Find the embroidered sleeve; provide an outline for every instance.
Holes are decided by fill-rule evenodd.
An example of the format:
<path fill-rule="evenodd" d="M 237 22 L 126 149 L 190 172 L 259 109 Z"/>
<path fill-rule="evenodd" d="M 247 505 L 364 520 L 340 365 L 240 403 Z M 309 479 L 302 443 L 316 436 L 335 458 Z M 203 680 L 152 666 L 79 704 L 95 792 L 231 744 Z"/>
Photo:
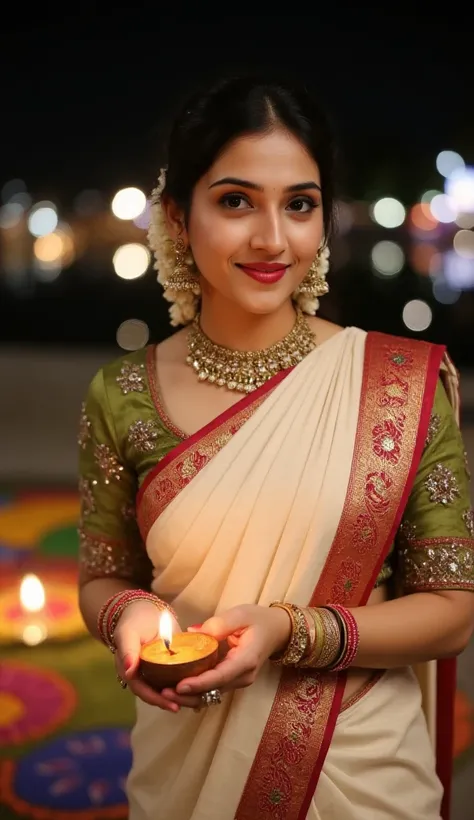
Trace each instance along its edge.
<path fill-rule="evenodd" d="M 471 507 L 469 491 L 469 476 L 462 438 L 441 380 L 437 388 L 425 445 L 412 492 L 407 505 L 397 539 L 399 576 L 405 593 L 445 589 L 461 589 L 474 591 L 474 514 Z"/>
<path fill-rule="evenodd" d="M 79 557 L 81 582 L 100 577 L 117 577 L 126 579 L 145 587 L 150 584 L 152 567 L 139 533 L 135 515 L 135 500 L 137 489 L 137 478 L 125 459 L 117 437 L 102 369 L 92 381 L 85 401 L 81 409 L 78 440 L 79 448 L 79 489 L 81 504 L 81 515 L 79 527 Z"/>

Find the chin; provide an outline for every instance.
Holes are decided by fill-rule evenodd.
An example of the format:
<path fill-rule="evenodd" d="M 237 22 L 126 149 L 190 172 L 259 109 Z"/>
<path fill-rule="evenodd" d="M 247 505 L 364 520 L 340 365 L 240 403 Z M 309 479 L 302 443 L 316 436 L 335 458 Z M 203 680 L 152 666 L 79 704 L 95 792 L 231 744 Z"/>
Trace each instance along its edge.
<path fill-rule="evenodd" d="M 277 312 L 291 299 L 291 293 L 284 292 L 272 291 L 248 294 L 241 294 L 232 300 L 243 310 L 254 315 L 266 315 Z"/>

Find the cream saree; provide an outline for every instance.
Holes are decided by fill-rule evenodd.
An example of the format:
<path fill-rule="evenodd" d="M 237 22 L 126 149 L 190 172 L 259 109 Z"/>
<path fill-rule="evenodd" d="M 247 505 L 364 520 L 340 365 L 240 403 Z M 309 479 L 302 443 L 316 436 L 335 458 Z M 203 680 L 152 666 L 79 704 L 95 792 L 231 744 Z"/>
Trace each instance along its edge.
<path fill-rule="evenodd" d="M 400 521 L 425 438 L 432 398 L 443 353 L 442 348 L 348 328 L 314 351 L 292 371 L 277 378 L 174 449 L 145 481 L 138 498 L 138 521 L 154 570 L 153 590 L 175 606 L 182 628 L 241 603 L 267 604 L 284 598 L 303 605 L 339 602 L 352 606 L 365 604 Z M 440 817 L 441 787 L 434 773 L 433 753 L 421 707 L 421 691 L 412 672 L 402 669 L 381 675 L 365 694 L 340 711 L 346 677 L 278 670 L 267 663 L 253 686 L 224 696 L 222 706 L 196 714 L 187 709 L 174 716 L 137 701 L 137 721 L 132 737 L 134 761 L 128 784 L 131 820 L 256 820 L 261 817 L 282 820 L 362 820 L 398 817 L 431 820 Z M 372 773 L 366 758 L 375 761 Z"/>

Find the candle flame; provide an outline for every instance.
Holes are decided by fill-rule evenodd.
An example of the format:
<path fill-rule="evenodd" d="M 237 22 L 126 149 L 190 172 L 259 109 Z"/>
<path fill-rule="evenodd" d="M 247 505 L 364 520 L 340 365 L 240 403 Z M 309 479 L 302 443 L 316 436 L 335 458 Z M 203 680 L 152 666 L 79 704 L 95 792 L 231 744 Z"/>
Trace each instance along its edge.
<path fill-rule="evenodd" d="M 21 605 L 25 611 L 33 613 L 42 610 L 45 604 L 45 593 L 43 584 L 37 576 L 33 574 L 27 574 L 23 579 L 20 586 L 20 599 Z"/>
<path fill-rule="evenodd" d="M 170 614 L 168 610 L 164 610 L 161 614 L 160 618 L 159 627 L 159 634 L 169 651 L 171 645 L 173 632 L 172 627 L 172 619 Z"/>

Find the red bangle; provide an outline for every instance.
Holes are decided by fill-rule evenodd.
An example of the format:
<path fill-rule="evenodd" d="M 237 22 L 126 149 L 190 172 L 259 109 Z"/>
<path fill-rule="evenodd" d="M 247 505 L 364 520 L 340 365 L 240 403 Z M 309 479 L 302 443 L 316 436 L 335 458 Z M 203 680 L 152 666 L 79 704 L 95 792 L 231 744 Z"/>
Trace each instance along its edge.
<path fill-rule="evenodd" d="M 346 630 L 347 640 L 343 654 L 338 660 L 335 666 L 330 667 L 330 671 L 335 672 L 345 671 L 353 663 L 359 647 L 359 632 L 356 620 L 350 610 L 340 605 L 332 605 L 325 608 L 333 611 L 338 614 L 340 618 L 344 621 L 344 625 Z"/>
<path fill-rule="evenodd" d="M 139 600 L 143 600 L 150 601 L 159 611 L 168 610 L 173 617 L 177 620 L 177 616 L 172 607 L 152 593 L 138 589 L 132 589 L 119 592 L 111 596 L 104 604 L 101 608 L 98 615 L 97 626 L 100 638 L 105 645 L 113 652 L 115 652 L 114 633 L 118 622 L 125 609 L 132 603 Z"/>

